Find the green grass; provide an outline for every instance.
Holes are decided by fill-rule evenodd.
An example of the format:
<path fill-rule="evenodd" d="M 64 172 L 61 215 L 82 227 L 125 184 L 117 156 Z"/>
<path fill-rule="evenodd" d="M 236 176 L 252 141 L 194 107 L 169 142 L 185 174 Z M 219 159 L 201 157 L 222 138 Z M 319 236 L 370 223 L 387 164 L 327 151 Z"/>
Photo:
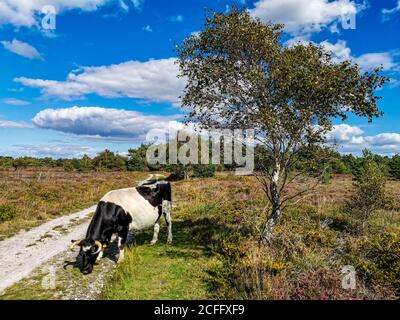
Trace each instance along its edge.
<path fill-rule="evenodd" d="M 166 244 L 165 228 L 161 228 L 159 242 L 153 246 L 148 243 L 151 238 L 151 231 L 138 235 L 135 241 L 125 252 L 125 260 L 117 269 L 114 277 L 107 283 L 102 299 L 167 299 L 205 299 L 209 297 L 207 282 L 208 275 L 206 271 L 209 267 L 213 259 L 207 252 L 206 246 L 197 244 L 193 240 L 190 227 L 191 223 L 180 220 L 173 223 L 174 231 L 174 244 L 170 245 Z"/>

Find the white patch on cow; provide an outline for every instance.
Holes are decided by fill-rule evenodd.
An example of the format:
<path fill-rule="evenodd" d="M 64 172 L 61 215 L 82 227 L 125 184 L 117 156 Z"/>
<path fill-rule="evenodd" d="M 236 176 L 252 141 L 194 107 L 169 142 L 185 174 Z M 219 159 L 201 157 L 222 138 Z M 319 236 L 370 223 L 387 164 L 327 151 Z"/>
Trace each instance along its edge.
<path fill-rule="evenodd" d="M 158 222 L 154 225 L 154 229 L 153 238 L 151 241 L 151 245 L 154 245 L 158 240 L 158 236 L 160 228 L 160 226 Z"/>
<path fill-rule="evenodd" d="M 86 252 L 91 249 L 91 246 L 83 246 L 82 248 L 84 252 Z"/>
<path fill-rule="evenodd" d="M 99 253 L 97 258 L 96 261 L 100 261 L 101 260 L 103 256 L 103 252 L 105 251 L 101 250 Z"/>
<path fill-rule="evenodd" d="M 119 263 L 123 261 L 124 259 L 124 246 L 122 244 L 122 238 L 120 237 L 118 237 L 118 245 L 119 251 L 118 260 L 117 262 Z"/>
<path fill-rule="evenodd" d="M 132 217 L 132 222 L 130 228 L 134 230 L 141 230 L 146 229 L 151 227 L 155 224 L 159 217 L 158 208 L 153 206 L 134 188 L 129 188 L 125 189 L 122 189 L 110 191 L 100 200 L 106 202 L 110 202 L 120 206 Z"/>
<path fill-rule="evenodd" d="M 165 212 L 165 218 L 167 226 L 168 232 L 167 243 L 172 243 L 172 225 L 171 212 L 171 208 L 172 206 L 170 201 L 164 200 L 162 205 L 163 207 L 163 212 Z"/>

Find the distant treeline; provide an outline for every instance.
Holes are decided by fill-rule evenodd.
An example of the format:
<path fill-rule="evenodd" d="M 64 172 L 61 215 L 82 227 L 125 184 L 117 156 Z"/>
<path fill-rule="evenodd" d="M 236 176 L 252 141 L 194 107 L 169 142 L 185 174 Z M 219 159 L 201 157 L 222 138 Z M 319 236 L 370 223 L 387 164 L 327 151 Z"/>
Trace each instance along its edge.
<path fill-rule="evenodd" d="M 81 158 L 67 159 L 55 159 L 48 157 L 43 158 L 25 157 L 16 158 L 0 156 L 0 169 L 12 169 L 16 170 L 34 168 L 60 168 L 66 171 L 88 172 L 95 171 L 161 171 L 173 172 L 179 179 L 189 172 L 193 176 L 213 176 L 216 171 L 228 171 L 234 169 L 235 165 L 193 165 L 187 166 L 179 165 L 149 165 L 146 160 L 146 155 L 147 145 L 141 145 L 139 148 L 129 150 L 127 156 L 120 155 L 108 150 L 101 152 L 96 156 L 92 158 L 86 155 Z M 340 153 L 331 151 L 329 163 L 325 164 L 327 174 L 350 174 L 357 175 L 363 163 L 364 158 L 351 155 L 341 155 Z M 387 176 L 396 179 L 400 179 L 400 155 L 396 155 L 392 157 L 376 155 L 373 155 L 375 161 Z M 265 151 L 258 147 L 255 148 L 255 171 L 266 163 Z"/>

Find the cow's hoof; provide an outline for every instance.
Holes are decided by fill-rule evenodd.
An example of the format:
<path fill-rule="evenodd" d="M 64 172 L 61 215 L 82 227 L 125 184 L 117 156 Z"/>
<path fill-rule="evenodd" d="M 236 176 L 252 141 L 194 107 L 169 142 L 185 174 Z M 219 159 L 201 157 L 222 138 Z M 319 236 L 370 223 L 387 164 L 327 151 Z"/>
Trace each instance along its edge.
<path fill-rule="evenodd" d="M 124 256 L 123 255 L 121 256 L 122 255 L 118 256 L 117 260 L 117 264 L 119 264 L 123 262 L 124 260 Z"/>
<path fill-rule="evenodd" d="M 167 240 L 167 244 L 172 244 L 172 240 Z"/>
<path fill-rule="evenodd" d="M 157 242 L 158 241 L 152 240 L 150 243 L 150 245 L 155 245 Z"/>

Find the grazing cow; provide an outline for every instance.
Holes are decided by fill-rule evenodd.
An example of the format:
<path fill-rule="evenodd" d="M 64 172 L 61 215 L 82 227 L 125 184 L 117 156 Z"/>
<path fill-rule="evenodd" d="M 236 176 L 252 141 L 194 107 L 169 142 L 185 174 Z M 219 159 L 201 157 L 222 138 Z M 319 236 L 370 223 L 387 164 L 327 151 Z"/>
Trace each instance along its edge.
<path fill-rule="evenodd" d="M 129 230 L 143 230 L 154 226 L 154 234 L 150 244 L 155 244 L 158 239 L 160 217 L 163 213 L 164 215 L 168 229 L 168 235 L 167 242 L 172 243 L 171 204 L 171 187 L 170 182 L 147 179 L 137 187 L 110 191 L 99 202 L 95 213 L 88 228 L 85 239 L 74 241 L 73 239 L 71 247 L 80 246 L 80 250 L 79 255 L 82 259 L 82 265 L 81 269 L 82 273 L 87 274 L 92 272 L 94 263 L 102 257 L 103 251 L 110 243 L 113 234 L 118 234 L 118 245 L 119 251 L 118 262 L 122 261 L 124 256 L 124 247 L 126 243 Z"/>

